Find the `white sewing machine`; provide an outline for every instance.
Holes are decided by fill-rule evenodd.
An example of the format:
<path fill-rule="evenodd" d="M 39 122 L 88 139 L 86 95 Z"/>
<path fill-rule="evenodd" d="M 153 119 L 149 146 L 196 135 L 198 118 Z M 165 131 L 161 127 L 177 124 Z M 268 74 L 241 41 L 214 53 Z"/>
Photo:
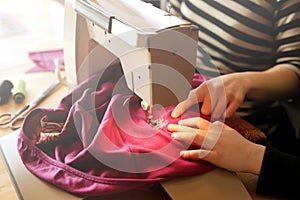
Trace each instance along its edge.
<path fill-rule="evenodd" d="M 153 105 L 167 106 L 176 104 L 186 98 L 191 88 L 191 82 L 195 71 L 197 40 L 197 29 L 188 22 L 177 17 L 173 16 L 166 12 L 140 0 L 67 0 L 65 3 L 65 63 L 67 79 L 70 86 L 73 87 L 95 72 L 113 65 L 120 62 L 122 67 L 128 87 L 143 100 L 145 109 L 148 110 L 149 117 L 151 120 L 151 110 Z"/>
<path fill-rule="evenodd" d="M 197 33 L 190 24 L 150 5 L 136 0 L 101 0 L 97 1 L 79 0 L 65 0 L 66 17 L 65 22 L 66 29 L 65 34 L 65 47 L 64 51 L 67 80 L 72 88 L 94 72 L 113 65 L 115 63 L 121 62 L 128 86 L 133 92 L 152 105 L 156 104 L 169 105 L 186 97 L 190 89 L 190 82 L 194 73 L 194 66 L 196 59 L 196 45 Z M 236 174 L 221 169 L 217 169 L 207 173 L 194 176 L 175 178 L 160 183 L 172 199 L 252 199 Z M 0 154 L 2 154 L 19 197 L 24 200 L 39 199 L 50 200 L 54 199 L 81 200 L 86 198 L 70 194 L 39 179 L 28 171 L 18 156 L 17 146 L 18 130 L 0 139 Z"/>

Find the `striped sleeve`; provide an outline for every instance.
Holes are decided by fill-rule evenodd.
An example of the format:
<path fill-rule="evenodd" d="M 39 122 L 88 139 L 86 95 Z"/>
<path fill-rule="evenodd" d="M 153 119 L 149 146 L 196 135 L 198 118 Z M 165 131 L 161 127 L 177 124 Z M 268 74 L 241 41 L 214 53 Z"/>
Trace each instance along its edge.
<path fill-rule="evenodd" d="M 300 19 L 299 15 L 300 9 L 299 0 L 268 0 L 264 1 L 260 0 L 226 0 L 222 1 L 210 0 L 169 0 L 172 6 L 172 13 L 190 21 L 199 27 L 199 34 L 198 41 L 199 45 L 197 61 L 200 72 L 210 76 L 216 76 L 220 74 L 243 71 L 260 71 L 268 69 L 276 65 L 283 64 L 299 74 L 299 63 L 300 47 L 299 43 L 300 31 Z M 206 59 L 205 52 L 208 52 L 212 59 L 213 65 Z"/>
<path fill-rule="evenodd" d="M 285 64 L 285 66 L 296 72 L 300 78 L 300 1 L 296 0 L 288 0 L 286 1 L 282 1 L 277 10 L 276 17 L 276 21 L 275 26 L 277 30 L 276 39 L 277 43 L 276 54 L 277 55 L 276 60 L 276 64 Z"/>

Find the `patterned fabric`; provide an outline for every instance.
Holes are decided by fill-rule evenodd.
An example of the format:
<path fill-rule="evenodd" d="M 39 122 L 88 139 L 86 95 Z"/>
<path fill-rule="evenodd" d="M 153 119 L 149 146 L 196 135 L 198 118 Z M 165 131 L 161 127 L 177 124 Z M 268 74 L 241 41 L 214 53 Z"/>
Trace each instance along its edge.
<path fill-rule="evenodd" d="M 162 128 L 153 128 L 148 123 L 145 111 L 140 107 L 141 99 L 133 95 L 127 87 L 123 79 L 119 79 L 122 72 L 120 67 L 116 68 L 110 67 L 111 72 L 100 79 L 100 75 L 95 75 L 80 85 L 64 98 L 56 109 L 38 108 L 28 114 L 23 124 L 18 140 L 18 150 L 21 158 L 27 169 L 40 178 L 58 187 L 70 192 L 81 195 L 98 196 L 115 193 L 132 189 L 148 189 L 156 183 L 163 180 L 174 177 L 204 173 L 216 167 L 204 161 L 185 160 L 179 156 L 180 150 L 197 148 L 190 144 L 171 139 L 171 134 L 164 125 Z M 265 142 L 265 135 L 240 118 L 235 118 L 226 123 L 234 128 L 247 138 L 259 143 Z M 175 105 L 165 108 L 166 120 L 170 123 L 177 123 L 179 119 L 173 119 L 170 115 Z M 182 118 L 199 116 L 199 105 L 184 114 Z M 199 74 L 195 74 L 194 83 L 196 87 L 203 80 Z"/>

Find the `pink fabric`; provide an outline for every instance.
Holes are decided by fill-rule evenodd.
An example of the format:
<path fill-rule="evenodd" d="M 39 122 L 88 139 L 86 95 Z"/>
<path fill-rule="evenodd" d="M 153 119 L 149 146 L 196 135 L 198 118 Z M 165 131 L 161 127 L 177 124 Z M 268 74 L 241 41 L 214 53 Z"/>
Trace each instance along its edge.
<path fill-rule="evenodd" d="M 29 57 L 36 65 L 27 71 L 26 71 L 27 73 L 38 72 L 54 72 L 55 68 L 55 64 L 54 61 L 56 58 L 62 60 L 63 60 L 64 56 L 63 51 L 62 49 L 54 49 L 56 50 L 41 51 L 35 52 L 31 52 L 29 53 Z"/>
<path fill-rule="evenodd" d="M 122 74 L 120 67 L 112 67 L 103 75 L 94 75 L 65 96 L 57 108 L 53 109 L 39 108 L 34 110 L 26 117 L 18 139 L 18 150 L 21 158 L 27 169 L 40 178 L 58 187 L 70 192 L 81 195 L 96 196 L 115 193 L 131 189 L 147 189 L 157 182 L 174 177 L 204 173 L 216 168 L 205 161 L 196 161 L 186 160 L 179 157 L 179 150 L 193 148 L 189 145 L 172 139 L 171 134 L 166 128 L 156 129 L 149 126 L 146 119 L 146 113 L 140 107 L 140 99 L 132 94 L 125 84 L 124 80 L 119 81 Z M 41 136 L 41 119 L 46 116 L 48 122 L 63 123 L 63 127 L 56 141 L 42 143 L 38 143 Z M 166 108 L 166 118 L 171 122 L 176 123 L 178 119 L 171 119 L 170 114 L 174 106 Z M 205 79 L 198 74 L 193 82 L 197 85 Z M 196 116 L 198 112 L 188 111 L 182 118 Z"/>

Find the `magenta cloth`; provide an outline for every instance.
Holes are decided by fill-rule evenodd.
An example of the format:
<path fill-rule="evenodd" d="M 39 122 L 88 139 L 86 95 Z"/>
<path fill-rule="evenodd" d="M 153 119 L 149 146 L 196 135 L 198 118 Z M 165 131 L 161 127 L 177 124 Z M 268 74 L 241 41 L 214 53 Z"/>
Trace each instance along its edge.
<path fill-rule="evenodd" d="M 29 57 L 36 65 L 27 71 L 26 71 L 27 73 L 38 72 L 54 72 L 55 68 L 54 60 L 57 58 L 61 60 L 65 59 L 64 58 L 64 54 L 62 49 L 55 49 L 57 50 L 39 51 L 35 52 L 31 52 L 29 53 Z"/>
<path fill-rule="evenodd" d="M 20 157 L 28 170 L 40 178 L 66 191 L 80 195 L 97 196 L 115 193 L 132 189 L 148 189 L 157 182 L 174 177 L 205 173 L 216 167 L 207 162 L 182 159 L 179 155 L 180 150 L 192 148 L 189 144 L 171 139 L 171 134 L 165 127 L 158 129 L 150 127 L 146 119 L 146 114 L 140 105 L 141 99 L 133 95 L 125 84 L 124 79 L 120 79 L 123 71 L 118 67 L 112 68 L 102 77 L 98 74 L 93 76 L 73 90 L 63 98 L 58 107 L 54 109 L 44 108 L 38 108 L 32 111 L 26 118 L 21 129 L 18 141 L 18 149 Z M 40 120 L 47 115 L 47 122 L 60 123 L 64 124 L 56 141 L 42 143 L 35 143 L 40 140 L 41 124 Z M 170 122 L 176 123 L 179 119 L 170 118 L 170 114 L 174 106 L 166 108 L 167 118 Z M 189 111 L 183 117 L 197 116 L 197 112 Z M 196 76 L 194 83 L 198 84 L 203 81 L 201 76 Z"/>

